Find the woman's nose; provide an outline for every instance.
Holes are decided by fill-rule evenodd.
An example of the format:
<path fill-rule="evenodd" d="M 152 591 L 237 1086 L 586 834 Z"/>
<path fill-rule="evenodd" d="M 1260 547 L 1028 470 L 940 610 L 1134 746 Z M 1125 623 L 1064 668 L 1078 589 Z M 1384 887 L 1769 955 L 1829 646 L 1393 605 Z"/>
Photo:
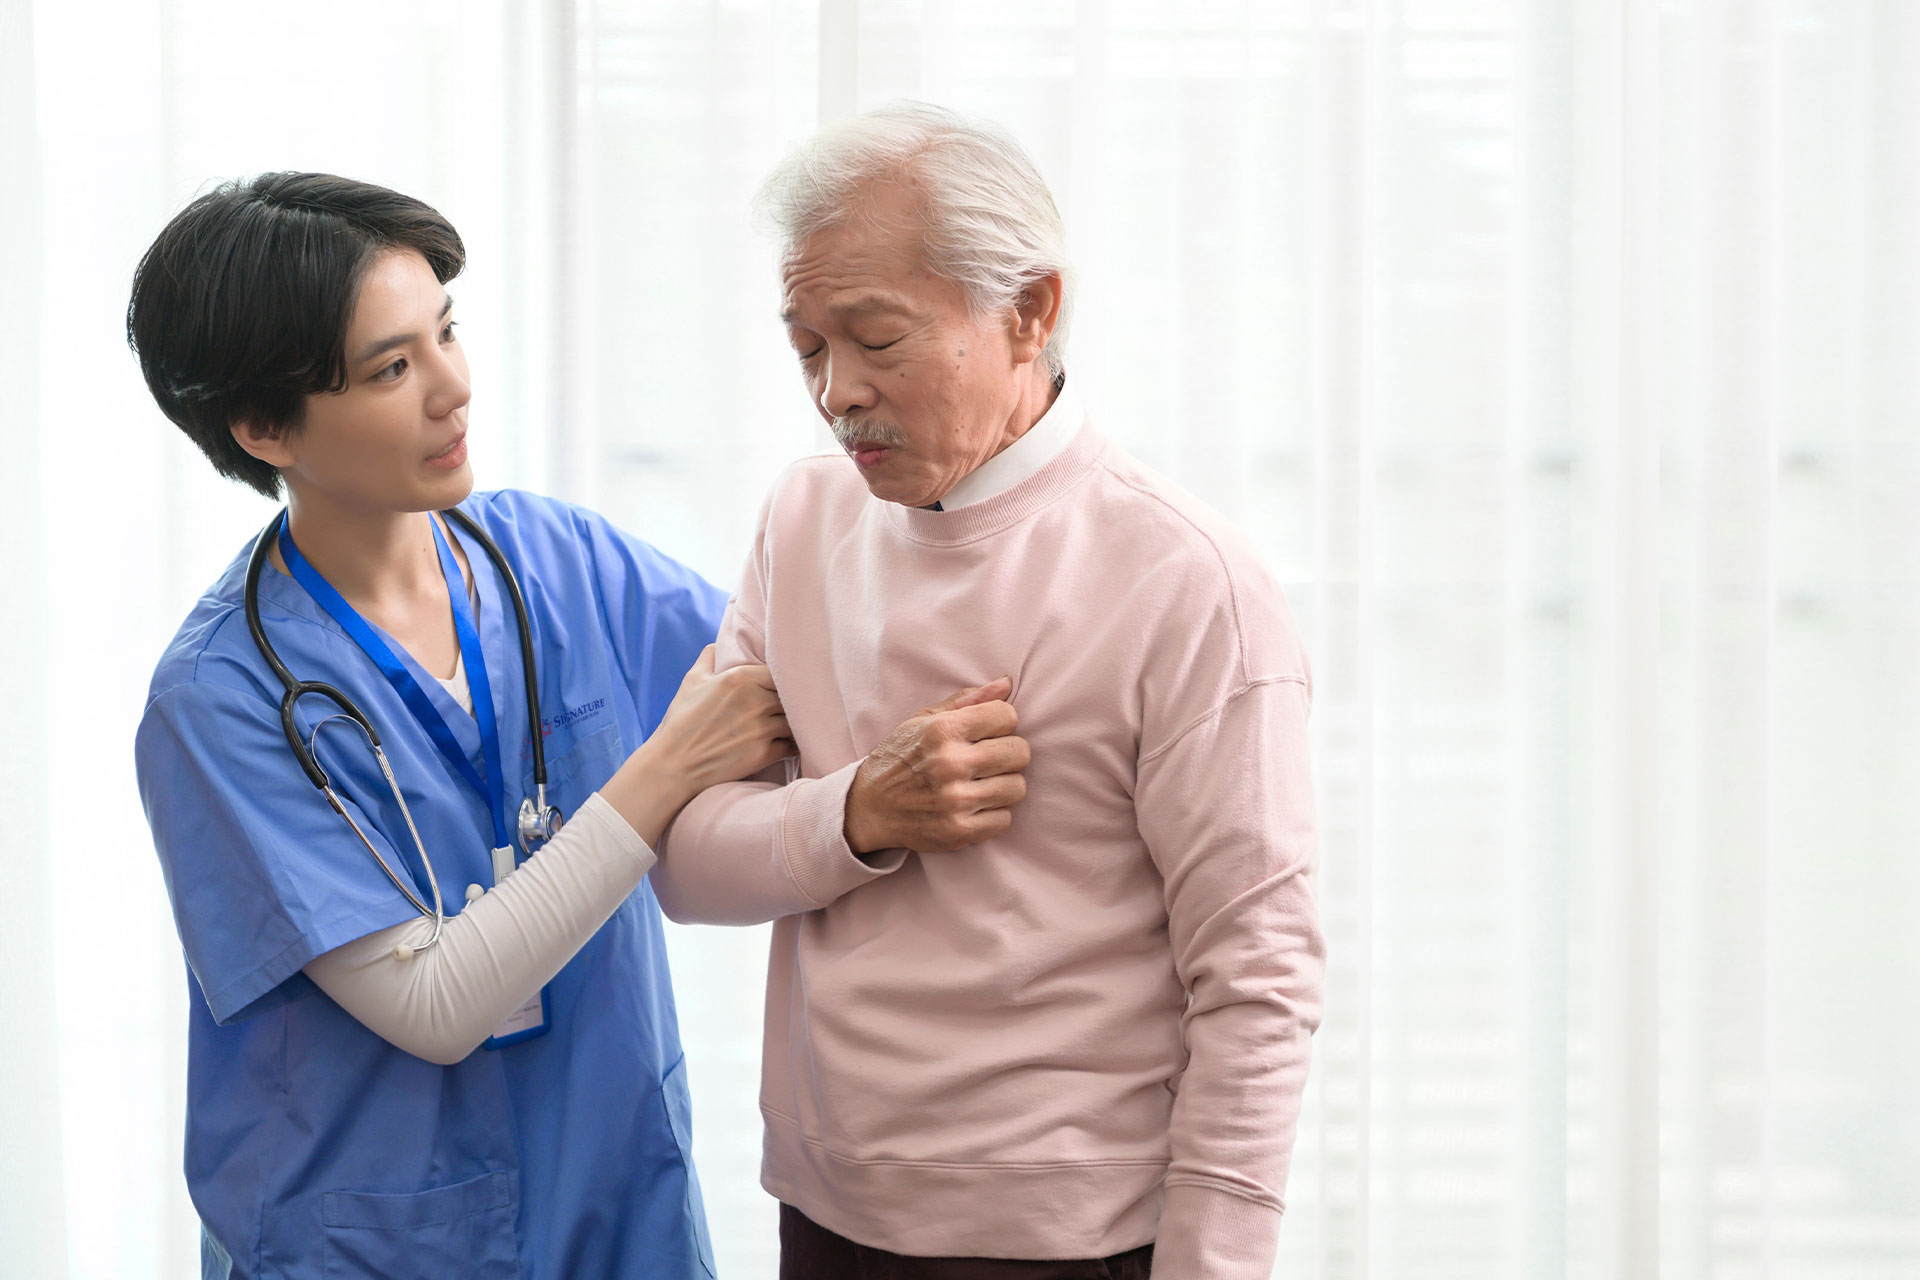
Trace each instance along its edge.
<path fill-rule="evenodd" d="M 450 351 L 443 350 L 435 371 L 435 382 L 429 396 L 427 408 L 431 417 L 442 417 L 467 405 L 471 394 L 469 375 L 464 358 Z"/>

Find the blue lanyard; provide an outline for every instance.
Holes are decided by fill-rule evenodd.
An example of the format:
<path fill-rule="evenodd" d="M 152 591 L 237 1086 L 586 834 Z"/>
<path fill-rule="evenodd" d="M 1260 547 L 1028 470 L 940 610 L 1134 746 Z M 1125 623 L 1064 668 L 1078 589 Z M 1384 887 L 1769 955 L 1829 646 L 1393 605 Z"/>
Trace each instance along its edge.
<path fill-rule="evenodd" d="M 457 637 L 481 740 L 485 777 L 475 770 L 447 722 L 395 652 L 333 587 L 305 560 L 292 539 L 288 517 L 283 515 L 278 534 L 279 545 L 291 575 L 367 654 L 398 693 L 450 765 L 488 803 L 496 848 L 509 847 L 497 724 L 483 652 L 462 575 L 451 549 L 436 520 L 432 524 L 439 559 L 451 601 Z"/>

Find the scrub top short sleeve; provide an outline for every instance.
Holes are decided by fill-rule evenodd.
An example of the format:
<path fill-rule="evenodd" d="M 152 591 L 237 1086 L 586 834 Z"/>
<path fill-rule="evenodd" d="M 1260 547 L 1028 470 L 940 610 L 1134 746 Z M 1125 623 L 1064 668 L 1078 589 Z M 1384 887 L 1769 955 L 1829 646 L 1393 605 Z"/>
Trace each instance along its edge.
<path fill-rule="evenodd" d="M 280 727 L 280 687 L 244 625 L 245 550 L 193 608 L 158 665 L 136 749 L 139 780 L 184 947 L 201 993 L 190 1014 L 185 1173 L 206 1237 L 203 1280 L 429 1274 L 530 1279 L 709 1280 L 714 1269 L 686 1120 L 690 1112 L 660 912 L 645 880 L 548 984 L 549 1032 L 443 1066 L 410 1056 L 358 1023 L 299 972 L 312 957 L 416 913 L 300 768 Z M 462 505 L 498 544 L 525 592 L 540 718 L 531 722 L 520 677 L 523 657 L 503 578 L 468 544 L 509 800 L 531 794 L 535 733 L 549 761 L 549 801 L 571 815 L 642 742 L 718 621 L 722 596 L 688 571 L 567 504 L 512 491 L 475 495 Z M 296 677 L 336 684 L 372 718 L 453 913 L 463 905 L 459 888 L 492 875 L 488 803 L 451 766 L 379 671 L 292 580 L 272 571 L 259 582 L 263 627 Z M 428 883 L 405 823 L 359 732 L 341 723 L 322 732 L 320 758 L 376 850 L 424 899 Z M 414 673 L 476 768 L 484 758 L 478 727 L 424 670 Z M 303 728 L 330 712 L 329 703 L 308 696 L 296 716 Z"/>
<path fill-rule="evenodd" d="M 594 563 L 610 640 L 643 717 L 642 733 L 651 734 L 701 650 L 714 640 L 726 603 L 726 595 L 699 575 L 594 514 L 574 508 Z"/>
<path fill-rule="evenodd" d="M 338 946 L 413 917 L 415 912 L 296 764 L 282 730 L 277 704 L 259 690 L 243 690 L 203 680 L 165 690 L 151 701 L 135 740 L 139 785 L 158 848 L 174 852 L 161 860 L 186 957 L 216 1022 L 225 1024 L 274 1004 L 266 998 L 315 957 Z M 355 728 L 341 723 L 322 732 L 321 753 L 368 750 Z M 343 794 L 350 813 L 391 866 L 403 865 L 372 822 Z"/>

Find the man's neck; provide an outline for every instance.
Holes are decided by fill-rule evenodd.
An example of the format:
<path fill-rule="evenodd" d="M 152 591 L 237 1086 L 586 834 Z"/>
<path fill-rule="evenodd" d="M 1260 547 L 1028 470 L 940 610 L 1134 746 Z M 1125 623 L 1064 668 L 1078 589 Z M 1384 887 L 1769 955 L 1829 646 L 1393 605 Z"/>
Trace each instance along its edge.
<path fill-rule="evenodd" d="M 1020 397 L 1001 437 L 989 458 L 1003 451 L 1033 428 L 1049 410 L 1059 394 L 1059 388 L 1044 361 L 1036 361 L 1031 367 L 1031 377 L 1023 383 Z"/>

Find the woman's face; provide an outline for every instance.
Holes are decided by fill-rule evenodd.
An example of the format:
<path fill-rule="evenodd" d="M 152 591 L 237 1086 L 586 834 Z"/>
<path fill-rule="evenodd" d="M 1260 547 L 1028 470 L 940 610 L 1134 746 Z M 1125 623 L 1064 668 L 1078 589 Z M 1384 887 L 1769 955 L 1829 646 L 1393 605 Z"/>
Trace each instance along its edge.
<path fill-rule="evenodd" d="M 454 333 L 451 299 L 419 252 L 399 249 L 382 254 L 370 266 L 362 282 L 345 338 L 347 385 L 342 391 L 307 396 L 302 426 L 265 440 L 243 425 L 235 427 L 243 445 L 281 470 L 293 503 L 356 512 L 405 512 L 446 509 L 466 498 L 473 486 L 466 445 L 466 407 L 470 398 L 467 362 Z"/>

